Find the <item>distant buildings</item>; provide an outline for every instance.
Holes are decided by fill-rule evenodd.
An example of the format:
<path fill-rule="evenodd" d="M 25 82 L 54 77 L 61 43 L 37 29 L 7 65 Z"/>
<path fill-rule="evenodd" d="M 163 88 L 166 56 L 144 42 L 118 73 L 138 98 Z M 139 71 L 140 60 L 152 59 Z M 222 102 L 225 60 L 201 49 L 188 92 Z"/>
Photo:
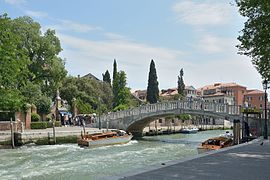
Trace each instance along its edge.
<path fill-rule="evenodd" d="M 187 98 L 199 98 L 205 102 L 209 102 L 222 103 L 232 105 L 243 106 L 248 105 L 248 107 L 257 108 L 263 109 L 265 101 L 264 98 L 264 92 L 259 90 L 248 90 L 247 87 L 240 85 L 236 83 L 215 83 L 215 84 L 203 86 L 203 87 L 196 89 L 192 86 L 185 86 L 185 94 Z M 166 89 L 162 89 L 160 93 L 160 97 L 164 99 L 170 100 L 178 94 L 177 88 L 170 88 Z M 134 96 L 143 101 L 146 101 L 146 90 L 136 90 L 133 94 Z"/>
<path fill-rule="evenodd" d="M 264 109 L 265 105 L 265 93 L 263 91 L 257 90 L 247 90 L 245 94 L 244 95 L 244 100 L 249 107 L 253 107 L 261 109 Z"/>
<path fill-rule="evenodd" d="M 162 89 L 160 95 L 162 97 L 170 97 L 174 96 L 178 94 L 178 89 L 176 88 L 170 88 L 168 89 Z M 197 90 L 192 86 L 185 86 L 185 88 L 184 93 L 187 98 L 196 98 L 197 96 Z"/>
<path fill-rule="evenodd" d="M 260 109 L 264 108 L 264 103 L 265 105 L 264 98 L 264 92 L 259 90 L 249 90 L 245 87 L 235 83 L 216 83 L 212 85 L 208 85 L 198 89 L 199 94 L 206 102 L 210 102 L 227 103 L 231 105 L 246 106 L 253 108 L 260 108 Z"/>

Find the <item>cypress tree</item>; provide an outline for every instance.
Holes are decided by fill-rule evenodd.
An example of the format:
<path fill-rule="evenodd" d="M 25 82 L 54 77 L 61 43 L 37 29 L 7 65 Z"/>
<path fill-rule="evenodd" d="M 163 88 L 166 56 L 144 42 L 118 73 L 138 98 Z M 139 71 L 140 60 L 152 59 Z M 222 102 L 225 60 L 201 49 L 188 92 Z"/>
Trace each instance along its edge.
<path fill-rule="evenodd" d="M 183 67 L 180 71 L 180 75 L 178 77 L 178 93 L 181 97 L 185 97 L 184 96 L 185 85 L 183 79 L 184 72 L 183 71 Z"/>
<path fill-rule="evenodd" d="M 148 80 L 147 92 L 147 96 L 146 98 L 148 102 L 152 104 L 153 103 L 157 103 L 159 99 L 159 91 L 157 77 L 156 71 L 155 64 L 152 58 L 150 65 L 150 68 Z"/>
<path fill-rule="evenodd" d="M 103 82 L 105 82 L 111 85 L 111 81 L 110 74 L 108 70 L 106 70 L 105 74 L 102 74 L 103 78 Z"/>
<path fill-rule="evenodd" d="M 117 66 L 116 59 L 114 59 L 113 68 L 113 80 L 115 80 L 117 75 Z"/>
<path fill-rule="evenodd" d="M 113 103 L 113 107 L 116 107 L 117 105 L 117 98 L 119 89 L 118 84 L 119 86 L 119 81 L 117 69 L 117 64 L 115 59 L 114 58 L 113 69 L 113 80 L 112 84 L 113 96 L 113 100 L 114 98 Z"/>

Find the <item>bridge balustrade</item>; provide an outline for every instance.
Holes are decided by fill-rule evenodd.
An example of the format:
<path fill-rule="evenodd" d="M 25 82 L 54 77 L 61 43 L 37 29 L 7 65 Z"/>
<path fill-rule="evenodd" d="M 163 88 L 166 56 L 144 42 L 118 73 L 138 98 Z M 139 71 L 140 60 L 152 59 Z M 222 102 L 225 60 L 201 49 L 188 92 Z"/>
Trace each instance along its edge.
<path fill-rule="evenodd" d="M 239 115 L 240 113 L 240 109 L 238 106 L 219 103 L 208 102 L 198 101 L 172 101 L 168 102 L 161 102 L 154 104 L 148 104 L 143 106 L 137 107 L 131 109 L 120 111 L 115 112 L 111 112 L 111 113 L 106 115 L 106 114 L 100 116 L 101 120 L 108 120 L 119 119 L 132 116 L 145 115 L 145 114 L 156 113 L 164 111 L 174 110 L 178 109 L 189 110 L 194 110 L 219 113 L 223 114 L 234 115 Z"/>

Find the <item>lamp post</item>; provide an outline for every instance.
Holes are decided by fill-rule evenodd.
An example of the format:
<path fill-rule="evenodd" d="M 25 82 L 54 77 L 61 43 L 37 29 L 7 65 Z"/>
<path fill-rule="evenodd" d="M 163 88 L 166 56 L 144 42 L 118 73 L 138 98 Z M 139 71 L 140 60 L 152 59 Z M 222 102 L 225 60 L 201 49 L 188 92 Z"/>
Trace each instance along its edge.
<path fill-rule="evenodd" d="M 265 91 L 265 99 L 264 97 L 265 101 L 265 116 L 264 131 L 264 139 L 268 139 L 268 134 L 267 129 L 268 131 L 267 120 L 267 92 L 266 92 L 268 88 L 268 82 L 269 81 L 265 80 L 261 83 L 263 84 L 263 88 Z"/>

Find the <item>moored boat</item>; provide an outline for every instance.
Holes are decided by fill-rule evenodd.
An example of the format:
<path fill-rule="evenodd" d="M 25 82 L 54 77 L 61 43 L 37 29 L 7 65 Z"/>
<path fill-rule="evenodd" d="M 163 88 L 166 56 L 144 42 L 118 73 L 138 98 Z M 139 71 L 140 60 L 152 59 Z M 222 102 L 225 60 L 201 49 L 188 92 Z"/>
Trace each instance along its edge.
<path fill-rule="evenodd" d="M 96 146 L 102 146 L 107 145 L 122 144 L 127 143 L 131 140 L 133 136 L 130 134 L 129 134 L 122 130 L 117 130 L 119 131 L 107 132 L 102 133 L 88 134 L 82 135 L 81 139 L 78 140 L 78 145 L 81 146 L 85 146 L 89 147 Z"/>
<path fill-rule="evenodd" d="M 211 138 L 203 142 L 202 142 L 201 146 L 197 148 L 199 153 L 200 153 L 212 150 L 218 150 L 222 148 L 228 147 L 233 145 L 233 140 L 230 138 L 222 136 L 218 137 Z"/>
<path fill-rule="evenodd" d="M 198 132 L 200 130 L 198 128 L 194 127 L 192 128 L 182 128 L 180 131 L 180 133 L 189 134 L 193 134 Z"/>

